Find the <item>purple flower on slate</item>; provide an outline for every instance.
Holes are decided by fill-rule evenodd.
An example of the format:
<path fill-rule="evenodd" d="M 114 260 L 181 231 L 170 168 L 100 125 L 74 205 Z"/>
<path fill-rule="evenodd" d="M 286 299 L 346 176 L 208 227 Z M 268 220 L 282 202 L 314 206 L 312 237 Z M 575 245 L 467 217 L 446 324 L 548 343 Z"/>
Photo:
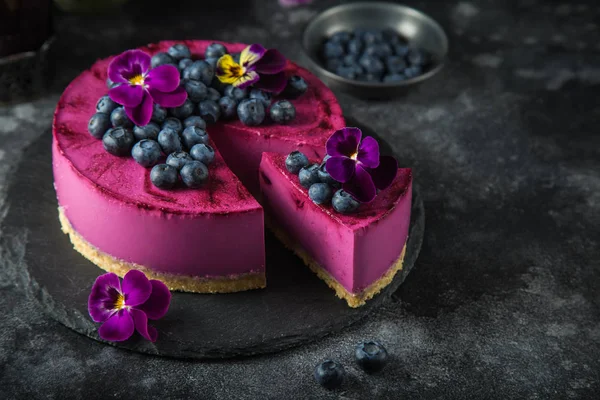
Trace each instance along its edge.
<path fill-rule="evenodd" d="M 326 144 L 327 153 L 330 157 L 326 162 L 326 169 L 332 178 L 342 183 L 342 188 L 360 202 L 367 203 L 373 200 L 377 193 L 377 189 L 383 190 L 390 186 L 396 176 L 398 168 L 397 161 L 391 156 L 380 156 L 378 143 L 373 137 L 365 137 L 361 143 L 362 133 L 360 129 L 351 127 L 346 127 L 335 132 L 328 140 Z"/>
<path fill-rule="evenodd" d="M 258 44 L 253 44 L 243 49 L 240 55 L 239 62 L 236 62 L 231 55 L 227 54 L 223 56 L 218 60 L 216 68 L 216 76 L 223 83 L 243 88 L 253 85 L 258 88 L 268 92 L 279 93 L 284 89 L 287 82 L 284 71 L 286 64 L 286 59 L 277 49 L 266 49 L 262 46 Z"/>
<path fill-rule="evenodd" d="M 180 74 L 177 68 L 171 65 L 163 65 L 150 69 L 151 57 L 143 51 L 137 50 L 129 50 L 113 59 L 108 68 L 108 75 L 111 80 L 119 85 L 109 90 L 109 95 L 112 100 L 124 106 L 126 114 L 136 125 L 141 126 L 147 125 L 150 121 L 153 109 L 153 102 L 163 107 L 177 107 L 182 105 L 187 97 L 186 91 L 180 84 Z"/>
<path fill-rule="evenodd" d="M 171 293 L 165 284 L 157 280 L 149 280 L 140 270 L 131 270 L 124 276 L 122 284 L 115 273 L 108 273 L 98 277 L 93 285 L 88 301 L 88 311 L 94 322 L 100 322 L 99 334 L 102 339 L 110 341 L 124 341 L 130 337 L 136 329 L 140 335 L 152 342 L 156 341 L 158 333 L 155 328 L 148 325 L 148 319 L 156 320 L 162 318 L 168 310 L 171 298 Z"/>

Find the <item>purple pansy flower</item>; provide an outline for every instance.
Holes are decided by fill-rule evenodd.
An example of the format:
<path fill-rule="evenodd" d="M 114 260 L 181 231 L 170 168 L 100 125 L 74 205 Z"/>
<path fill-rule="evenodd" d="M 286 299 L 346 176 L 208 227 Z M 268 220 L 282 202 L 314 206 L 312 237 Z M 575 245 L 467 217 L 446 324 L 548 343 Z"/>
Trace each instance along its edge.
<path fill-rule="evenodd" d="M 110 341 L 123 341 L 128 339 L 136 329 L 140 335 L 152 342 L 156 341 L 158 333 L 154 327 L 148 326 L 148 319 L 156 320 L 162 318 L 168 310 L 171 298 L 171 293 L 165 284 L 157 280 L 150 280 L 139 270 L 130 270 L 124 277 L 121 284 L 118 276 L 112 272 L 99 276 L 93 285 L 88 301 L 88 311 L 94 322 L 100 322 L 99 334 L 102 339 Z"/>
<path fill-rule="evenodd" d="M 223 56 L 218 60 L 216 68 L 216 76 L 223 83 L 243 88 L 253 85 L 258 88 L 268 92 L 279 93 L 285 88 L 287 82 L 284 71 L 286 64 L 286 59 L 280 52 L 275 49 L 266 49 L 262 46 L 258 44 L 253 44 L 241 50 L 239 63 L 235 61 L 231 55 L 227 54 Z"/>
<path fill-rule="evenodd" d="M 342 183 L 342 187 L 359 202 L 367 203 L 373 200 L 377 193 L 377 189 L 383 190 L 390 186 L 396 176 L 398 168 L 397 161 L 391 156 L 380 156 L 378 143 L 373 137 L 365 137 L 361 143 L 362 133 L 360 129 L 351 127 L 346 127 L 335 132 L 328 140 L 326 144 L 327 153 L 330 157 L 326 163 L 326 169 L 332 178 Z"/>
<path fill-rule="evenodd" d="M 151 57 L 143 51 L 137 50 L 130 50 L 121 54 L 111 61 L 108 68 L 108 75 L 111 80 L 119 85 L 110 89 L 109 95 L 112 100 L 124 106 L 127 116 L 138 126 L 147 125 L 150 121 L 153 109 L 153 102 L 163 107 L 177 107 L 182 105 L 188 96 L 184 88 L 180 86 L 180 74 L 177 68 L 171 65 L 163 65 L 150 69 Z"/>

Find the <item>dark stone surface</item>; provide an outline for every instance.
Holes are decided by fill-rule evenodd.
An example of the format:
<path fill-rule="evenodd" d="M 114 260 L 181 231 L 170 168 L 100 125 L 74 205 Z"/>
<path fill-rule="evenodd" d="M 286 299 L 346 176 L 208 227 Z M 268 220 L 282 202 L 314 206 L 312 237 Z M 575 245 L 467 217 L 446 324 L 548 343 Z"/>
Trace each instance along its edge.
<path fill-rule="evenodd" d="M 592 399 L 600 392 L 600 234 L 600 138 L 598 134 L 600 67 L 600 11 L 597 1 L 484 0 L 476 1 L 416 1 L 406 1 L 437 19 L 450 35 L 450 50 L 448 66 L 434 80 L 391 102 L 370 102 L 339 94 L 345 113 L 370 126 L 387 139 L 405 166 L 413 166 L 427 212 L 424 244 L 416 266 L 390 302 L 364 322 L 315 343 L 271 355 L 216 362 L 181 361 L 136 354 L 89 340 L 47 317 L 25 294 L 20 277 L 28 234 L 25 230 L 2 236 L 0 290 L 0 398 L 88 398 L 105 397 L 251 399 L 261 398 L 360 399 Z M 284 11 L 272 0 L 216 2 L 211 8 L 199 1 L 182 1 L 177 8 L 156 7 L 157 1 L 134 0 L 122 14 L 92 17 L 68 15 L 57 18 L 59 71 L 52 95 L 34 102 L 0 109 L 0 198 L 25 145 L 47 131 L 58 95 L 76 74 L 93 63 L 95 59 L 152 41 L 169 38 L 218 38 L 276 45 L 291 59 L 300 59 L 299 35 L 304 24 L 318 9 L 339 1 L 317 0 L 311 7 Z M 379 339 L 394 357 L 381 375 L 368 376 L 356 368 L 352 360 L 353 346 L 362 339 Z M 315 384 L 311 375 L 315 364 L 328 356 L 343 363 L 350 377 L 339 391 L 329 393 Z"/>
<path fill-rule="evenodd" d="M 409 237 L 403 269 L 385 289 L 363 307 L 352 309 L 310 271 L 297 256 L 288 250 L 271 234 L 267 234 L 266 243 L 268 285 L 266 289 L 219 295 L 198 295 L 174 292 L 169 311 L 163 319 L 152 323 L 159 331 L 160 340 L 152 343 L 135 335 L 125 342 L 109 343 L 121 348 L 149 354 L 181 358 L 211 359 L 272 353 L 310 342 L 340 331 L 371 314 L 387 301 L 404 280 L 413 267 L 422 244 L 425 217 L 422 200 L 415 184 Z M 28 179 L 17 179 L 8 192 L 7 201 L 12 205 L 4 220 L 2 231 L 9 235 L 24 228 L 29 232 L 23 266 L 21 270 L 26 293 L 39 302 L 43 310 L 63 324 L 96 340 L 101 340 L 97 333 L 98 327 L 88 316 L 87 299 L 94 280 L 103 271 L 74 251 L 67 236 L 58 234 L 61 228 L 57 216 L 56 194 L 53 187 L 51 145 L 53 136 L 48 132 L 33 143 L 24 153 L 24 161 L 15 173 L 15 177 L 28 177 Z M 377 136 L 363 126 L 364 135 Z"/>

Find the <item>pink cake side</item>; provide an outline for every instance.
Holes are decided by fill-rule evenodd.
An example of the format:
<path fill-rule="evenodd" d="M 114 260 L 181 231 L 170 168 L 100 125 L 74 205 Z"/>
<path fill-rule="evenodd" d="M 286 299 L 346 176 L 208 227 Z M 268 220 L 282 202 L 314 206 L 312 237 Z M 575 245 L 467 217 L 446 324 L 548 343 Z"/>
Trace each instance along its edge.
<path fill-rule="evenodd" d="M 285 168 L 285 157 L 277 154 L 264 154 L 260 166 L 260 185 L 267 214 L 273 217 L 278 225 L 294 240 L 325 270 L 350 293 L 357 294 L 381 278 L 401 255 L 408 235 L 412 188 L 412 175 L 410 169 L 399 169 L 398 174 L 391 187 L 381 192 L 373 202 L 362 206 L 357 213 L 349 215 L 338 214 L 329 206 L 315 205 L 308 197 L 308 191 L 299 184 L 297 176 L 289 173 Z"/>

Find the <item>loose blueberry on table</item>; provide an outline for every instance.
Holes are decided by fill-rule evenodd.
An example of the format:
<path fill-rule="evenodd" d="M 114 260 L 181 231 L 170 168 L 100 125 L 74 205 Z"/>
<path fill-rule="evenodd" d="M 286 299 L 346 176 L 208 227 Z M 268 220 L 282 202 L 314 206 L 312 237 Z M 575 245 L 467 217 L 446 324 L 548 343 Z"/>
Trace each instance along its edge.
<path fill-rule="evenodd" d="M 427 71 L 431 64 L 431 55 L 423 49 L 412 47 L 393 29 L 386 28 L 382 30 L 369 30 L 357 29 L 352 32 L 341 31 L 336 33 L 324 41 L 321 51 L 322 61 L 326 69 L 346 79 L 361 81 L 394 83 L 417 77 Z"/>
<path fill-rule="evenodd" d="M 355 350 L 355 359 L 360 368 L 369 373 L 378 372 L 384 368 L 388 359 L 388 353 L 384 346 L 374 341 L 370 341 L 358 344 Z"/>
<path fill-rule="evenodd" d="M 335 389 L 340 387 L 343 382 L 345 374 L 345 371 L 342 365 L 334 361 L 330 360 L 327 360 L 316 366 L 314 373 L 315 380 L 326 389 Z"/>
<path fill-rule="evenodd" d="M 270 120 L 279 123 L 291 123 L 296 117 L 295 106 L 286 99 L 297 99 L 309 89 L 306 81 L 298 75 L 287 77 L 280 73 L 285 70 L 286 60 L 276 49 L 265 49 L 259 45 L 248 46 L 245 52 L 230 54 L 225 46 L 219 43 L 210 44 L 203 55 L 192 54 L 188 46 L 183 43 L 172 45 L 166 52 L 155 53 L 151 56 L 139 50 L 128 51 L 120 55 L 109 65 L 107 83 L 109 93 L 98 100 L 95 110 L 89 121 L 88 128 L 90 134 L 97 139 L 101 139 L 105 150 L 113 155 L 122 157 L 130 155 L 142 167 L 151 168 L 150 180 L 157 188 L 172 189 L 180 182 L 191 188 L 197 188 L 205 185 L 209 178 L 209 170 L 207 166 L 213 163 L 215 154 L 206 131 L 207 123 L 216 123 L 220 118 L 239 119 L 241 123 L 251 126 L 261 125 L 269 114 Z M 175 90 L 166 93 L 171 100 L 166 103 L 152 101 L 152 111 L 141 112 L 142 104 L 130 108 L 131 98 L 126 98 L 121 94 L 127 90 L 139 90 L 138 84 L 145 89 L 152 85 L 152 74 L 172 81 L 162 83 L 162 87 Z M 257 88 L 261 74 L 270 78 Z M 309 164 L 307 159 L 305 164 L 300 162 L 297 172 Z M 279 97 L 274 105 L 270 104 L 274 95 Z M 158 163 L 166 157 L 166 164 Z"/>

